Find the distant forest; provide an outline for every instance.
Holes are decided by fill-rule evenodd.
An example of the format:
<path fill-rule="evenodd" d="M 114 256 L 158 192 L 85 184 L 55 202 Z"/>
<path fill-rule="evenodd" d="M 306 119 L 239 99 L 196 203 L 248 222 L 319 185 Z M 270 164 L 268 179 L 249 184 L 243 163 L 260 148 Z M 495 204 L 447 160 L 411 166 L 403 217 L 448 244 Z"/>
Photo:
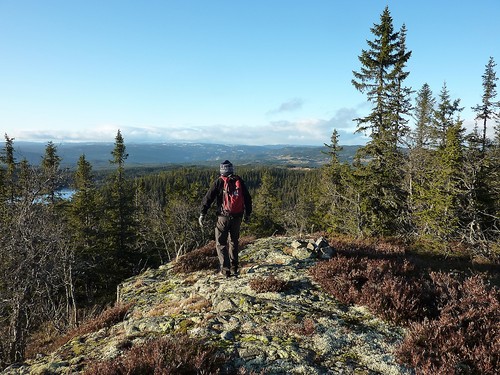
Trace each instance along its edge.
<path fill-rule="evenodd" d="M 451 98 L 445 83 L 436 97 L 426 83 L 417 92 L 404 84 L 409 73 L 406 69 L 411 54 L 406 45 L 407 28 L 394 29 L 392 17 L 387 7 L 371 30 L 373 38 L 359 56 L 360 68 L 353 73 L 352 85 L 365 95 L 372 108 L 367 116 L 355 119 L 358 131 L 370 134 L 369 142 L 358 149 L 350 162 L 338 158 L 342 149 L 338 133 L 335 129 L 324 147 L 327 159 L 322 166 L 307 169 L 248 165 L 235 167 L 247 183 L 254 200 L 254 213 L 249 223 L 242 227 L 243 234 L 260 236 L 322 232 L 348 238 L 374 238 L 395 239 L 410 245 L 415 251 L 448 256 L 461 256 L 497 263 L 500 256 L 500 105 L 497 97 L 495 63 L 492 57 L 487 61 L 482 79 L 483 94 L 473 108 L 478 125 L 468 134 L 462 125 L 460 98 Z M 212 239 L 212 221 L 202 232 L 197 220 L 201 200 L 218 171 L 208 167 L 179 167 L 133 174 L 127 168 L 128 153 L 122 134 L 118 131 L 109 157 L 110 169 L 96 171 L 86 155 L 81 155 L 71 173 L 62 168 L 57 146 L 49 141 L 39 165 L 33 165 L 26 159 L 16 160 L 14 139 L 5 134 L 0 167 L 0 367 L 23 360 L 34 334 L 42 329 L 60 332 L 77 325 L 97 307 L 112 303 L 117 284 L 149 267 L 156 267 L 205 244 Z M 59 196 L 60 187 L 70 185 L 75 194 L 68 200 Z"/>

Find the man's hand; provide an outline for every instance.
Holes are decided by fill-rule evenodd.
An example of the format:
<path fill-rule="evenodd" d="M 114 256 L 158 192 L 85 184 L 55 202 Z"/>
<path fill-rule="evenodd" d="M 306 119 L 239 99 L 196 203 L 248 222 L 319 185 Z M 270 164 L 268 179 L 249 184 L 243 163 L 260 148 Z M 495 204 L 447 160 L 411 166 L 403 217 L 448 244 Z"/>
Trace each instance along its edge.
<path fill-rule="evenodd" d="M 199 222 L 199 224 L 202 228 L 203 226 L 204 215 L 202 214 L 201 213 L 198 220 Z"/>
<path fill-rule="evenodd" d="M 245 223 L 249 223 L 250 219 L 250 215 L 247 215 L 245 214 L 243 219 Z"/>

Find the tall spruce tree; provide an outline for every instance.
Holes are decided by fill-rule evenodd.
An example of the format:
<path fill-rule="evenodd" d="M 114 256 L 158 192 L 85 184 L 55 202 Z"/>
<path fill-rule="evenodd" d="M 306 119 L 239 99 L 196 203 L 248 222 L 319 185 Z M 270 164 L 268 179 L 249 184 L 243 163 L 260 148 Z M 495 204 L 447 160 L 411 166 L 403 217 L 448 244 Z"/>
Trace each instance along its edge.
<path fill-rule="evenodd" d="M 462 111 L 464 107 L 460 107 L 460 99 L 452 100 L 446 82 L 444 82 L 439 95 L 439 100 L 437 104 L 437 108 L 434 114 L 434 121 L 432 135 L 432 139 L 434 147 L 445 147 L 446 143 L 446 138 L 448 133 L 448 129 L 456 124 L 456 115 Z"/>
<path fill-rule="evenodd" d="M 120 130 L 118 130 L 115 140 L 114 148 L 111 153 L 112 158 L 109 162 L 117 167 L 110 182 L 106 205 L 107 227 L 109 245 L 109 249 L 113 252 L 115 260 L 121 266 L 121 270 L 117 270 L 124 276 L 133 273 L 137 260 L 134 252 L 135 244 L 134 212 L 133 197 L 134 197 L 132 185 L 125 177 L 125 162 L 128 157 L 124 140 Z"/>
<path fill-rule="evenodd" d="M 480 122 L 480 130 L 477 125 L 474 130 L 468 137 L 469 145 L 466 156 L 464 184 L 467 190 L 464 212 L 465 221 L 464 226 L 466 239 L 477 248 L 489 253 L 489 242 L 498 237 L 498 227 L 499 219 L 497 213 L 497 197 L 498 175 L 497 171 L 499 166 L 496 156 L 495 139 L 492 143 L 487 136 L 489 127 L 499 120 L 500 102 L 496 100 L 497 93 L 496 88 L 496 76 L 494 59 L 490 57 L 482 77 L 483 94 L 481 104 L 471 108 L 476 112 L 476 120 Z"/>
<path fill-rule="evenodd" d="M 482 121 L 482 134 L 481 141 L 482 151 L 485 152 L 487 144 L 487 130 L 488 122 L 492 123 L 494 121 L 499 119 L 500 101 L 495 100 L 497 94 L 496 85 L 497 80 L 495 68 L 496 64 L 491 56 L 485 68 L 485 71 L 482 77 L 483 83 L 482 81 L 483 89 L 482 102 L 471 109 L 476 113 L 476 120 Z"/>
<path fill-rule="evenodd" d="M 430 146 L 433 132 L 433 119 L 436 101 L 429 85 L 425 83 L 418 92 L 415 100 L 414 113 L 413 117 L 415 122 L 415 127 L 410 137 L 408 157 L 407 182 L 406 190 L 408 191 L 408 208 L 410 212 L 413 231 L 418 233 L 419 224 L 415 214 L 419 212 L 425 204 L 422 200 L 424 197 L 420 193 L 426 194 L 426 190 L 429 185 L 429 179 L 432 179 L 432 170 L 429 170 L 429 166 L 432 165 L 432 161 L 434 153 Z"/>
<path fill-rule="evenodd" d="M 98 261 L 103 259 L 103 235 L 101 229 L 102 212 L 100 198 L 94 180 L 92 166 L 85 156 L 81 155 L 78 161 L 76 170 L 73 180 L 73 187 L 75 191 L 70 203 L 69 212 L 69 221 L 72 231 L 72 239 L 76 259 L 75 276 L 79 283 L 77 286 L 79 290 L 85 297 L 89 301 L 95 299 L 95 294 L 101 287 L 103 279 L 108 271 L 107 265 Z"/>
<path fill-rule="evenodd" d="M 61 172 L 59 168 L 61 159 L 57 153 L 57 147 L 51 140 L 47 145 L 45 149 L 45 153 L 42 159 L 41 167 L 45 178 L 47 182 L 45 192 L 47 195 L 50 203 L 54 204 L 56 199 L 56 192 L 59 187 L 60 182 L 61 178 Z"/>
<path fill-rule="evenodd" d="M 369 50 L 363 50 L 359 58 L 362 67 L 359 72 L 353 71 L 354 78 L 352 82 L 355 88 L 366 95 L 372 106 L 371 112 L 365 117 L 355 119 L 358 132 L 369 132 L 370 140 L 366 145 L 358 150 L 357 156 L 358 160 L 365 159 L 367 163 L 358 163 L 358 170 L 356 174 L 361 180 L 362 193 L 366 228 L 370 234 L 391 234 L 403 230 L 404 224 L 400 221 L 405 215 L 401 214 L 405 207 L 406 194 L 403 188 L 403 178 L 404 154 L 399 147 L 403 140 L 403 136 L 408 130 L 406 117 L 410 114 L 411 105 L 409 103 L 410 88 L 404 86 L 404 82 L 408 75 L 404 69 L 412 53 L 406 50 L 406 29 L 404 25 L 399 32 L 394 31 L 393 20 L 387 6 L 381 14 L 380 24 L 376 24 L 370 29 L 375 38 L 368 42 Z"/>
<path fill-rule="evenodd" d="M 324 153 L 330 156 L 330 161 L 321 169 L 321 182 L 319 190 L 321 192 L 317 198 L 317 206 L 316 210 L 321 216 L 321 220 L 325 225 L 325 229 L 330 232 L 359 235 L 359 226 L 357 221 L 360 209 L 356 197 L 356 185 L 352 178 L 352 172 L 350 166 L 346 163 L 341 163 L 339 159 L 339 152 L 343 149 L 340 145 L 338 132 L 335 128 L 331 137 L 331 144 L 325 144 L 328 150 Z"/>
<path fill-rule="evenodd" d="M 429 84 L 425 83 L 418 92 L 415 101 L 414 113 L 415 127 L 412 136 L 411 149 L 417 149 L 428 148 L 429 146 L 430 139 L 436 102 Z"/>
<path fill-rule="evenodd" d="M 280 223 L 280 209 L 281 203 L 275 189 L 276 182 L 274 176 L 267 170 L 263 173 L 260 186 L 254 199 L 251 224 L 252 231 L 261 235 L 272 235 L 283 231 L 283 228 Z"/>
<path fill-rule="evenodd" d="M 5 199 L 11 204 L 14 202 L 16 193 L 16 162 L 14 154 L 14 146 L 13 144 L 14 138 L 10 138 L 6 133 L 5 136 L 5 144 L 4 149 L 1 155 L 0 160 L 5 166 L 5 168 L 2 172 L 2 181 L 3 199 Z"/>

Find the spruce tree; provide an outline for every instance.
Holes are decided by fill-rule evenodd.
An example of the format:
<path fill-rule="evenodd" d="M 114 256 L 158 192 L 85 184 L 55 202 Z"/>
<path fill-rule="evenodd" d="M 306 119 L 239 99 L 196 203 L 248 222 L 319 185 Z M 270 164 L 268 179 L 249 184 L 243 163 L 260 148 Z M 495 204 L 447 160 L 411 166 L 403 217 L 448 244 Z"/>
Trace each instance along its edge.
<path fill-rule="evenodd" d="M 0 161 L 5 165 L 5 169 L 2 169 L 2 179 L 3 199 L 5 199 L 11 204 L 14 202 L 16 193 L 16 163 L 14 153 L 14 146 L 13 144 L 14 138 L 10 138 L 6 133 L 5 136 L 5 144 L 4 149 L 0 158 Z"/>
<path fill-rule="evenodd" d="M 394 81 L 391 95 L 389 116 L 392 116 L 392 141 L 395 147 L 399 146 L 402 142 L 404 138 L 410 131 L 408 117 L 411 113 L 413 108 L 411 102 L 411 96 L 414 92 L 411 88 L 404 85 L 405 79 L 409 76 L 409 72 L 405 71 L 407 62 L 411 56 L 411 51 L 407 51 L 406 46 L 406 27 L 404 23 L 399 32 L 399 40 L 397 46 L 397 59 L 394 65 L 394 68 L 390 76 Z"/>
<path fill-rule="evenodd" d="M 92 300 L 97 296 L 95 295 L 106 283 L 102 280 L 107 278 L 108 268 L 109 263 L 104 261 L 106 252 L 102 230 L 102 203 L 95 184 L 92 166 L 85 156 L 81 155 L 78 161 L 76 170 L 73 180 L 73 187 L 75 191 L 72 197 L 69 207 L 69 223 L 71 227 L 72 241 L 75 253 L 76 262 L 74 271 L 77 282 L 77 291 L 83 295 L 88 301 Z"/>
<path fill-rule="evenodd" d="M 346 163 L 341 163 L 338 154 L 342 149 L 339 143 L 339 135 L 335 128 L 331 137 L 331 144 L 324 144 L 328 149 L 327 153 L 330 157 L 330 161 L 321 170 L 321 183 L 319 189 L 320 193 L 317 198 L 316 209 L 321 216 L 321 220 L 324 226 L 317 229 L 324 229 L 333 233 L 341 233 L 359 235 L 359 223 L 357 222 L 360 208 L 356 199 L 356 182 L 352 177 L 352 172 L 350 166 Z"/>
<path fill-rule="evenodd" d="M 482 102 L 471 109 L 476 112 L 476 120 L 482 121 L 482 136 L 481 141 L 482 151 L 485 152 L 487 144 L 487 130 L 488 122 L 492 122 L 499 119 L 500 101 L 495 100 L 497 94 L 496 87 L 496 81 L 499 79 L 496 77 L 495 64 L 493 57 L 490 57 L 485 69 L 485 71 L 482 77 L 483 81 L 483 89 Z"/>
<path fill-rule="evenodd" d="M 430 146 L 433 133 L 433 118 L 435 110 L 435 100 L 429 85 L 426 82 L 418 92 L 415 101 L 414 112 L 415 128 L 410 137 L 408 156 L 408 162 L 406 174 L 406 189 L 408 192 L 408 207 L 412 229 L 414 233 L 419 233 L 420 228 L 425 228 L 425 224 L 419 220 L 419 212 L 423 210 L 426 205 L 426 201 L 427 191 L 433 178 L 433 158 L 435 158 L 434 151 Z"/>
<path fill-rule="evenodd" d="M 74 175 L 74 182 L 73 186 L 75 191 L 71 201 L 71 219 L 77 243 L 84 249 L 90 249 L 97 244 L 97 230 L 99 227 L 99 208 L 97 191 L 92 170 L 92 166 L 87 160 L 85 155 L 81 155 L 77 164 L 77 169 Z"/>
<path fill-rule="evenodd" d="M 352 83 L 356 89 L 367 95 L 367 99 L 372 105 L 372 111 L 365 117 L 357 118 L 357 132 L 369 132 L 371 140 L 363 147 L 358 150 L 357 159 L 366 161 L 366 163 L 359 162 L 356 174 L 361 180 L 359 184 L 362 188 L 364 221 L 368 232 L 374 234 L 393 234 L 404 229 L 402 221 L 406 194 L 403 188 L 403 171 L 405 156 L 399 147 L 403 141 L 402 137 L 408 132 L 406 116 L 410 114 L 409 96 L 412 90 L 404 86 L 404 81 L 408 76 L 405 67 L 412 53 L 406 50 L 406 28 L 403 26 L 400 32 L 394 32 L 393 21 L 387 6 L 381 15 L 379 24 L 375 24 L 371 29 L 375 39 L 367 41 L 370 50 L 363 50 L 359 58 L 362 67 L 359 72 L 353 71 L 354 78 Z"/>
<path fill-rule="evenodd" d="M 432 131 L 432 142 L 434 147 L 445 147 L 447 134 L 450 127 L 454 126 L 457 113 L 459 113 L 464 109 L 460 105 L 460 99 L 452 100 L 446 83 L 445 81 L 440 92 L 436 111 L 434 113 L 434 121 Z"/>
<path fill-rule="evenodd" d="M 133 191 L 131 183 L 125 177 L 125 162 L 128 157 L 124 139 L 119 129 L 115 138 L 114 148 L 111 153 L 112 158 L 109 162 L 117 167 L 108 186 L 108 190 L 105 196 L 107 229 L 109 245 L 109 250 L 111 250 L 116 262 L 122 267 L 118 271 L 122 273 L 122 276 L 130 275 L 137 263 L 136 254 L 134 253 L 135 243 L 134 213 L 133 198 Z"/>
<path fill-rule="evenodd" d="M 415 124 L 415 128 L 412 135 L 412 144 L 411 142 L 412 149 L 428 148 L 430 140 L 436 101 L 429 85 L 426 82 L 418 92 L 415 101 L 414 114 Z"/>
<path fill-rule="evenodd" d="M 41 165 L 43 173 L 47 181 L 45 194 L 46 192 L 50 203 L 54 204 L 56 197 L 56 192 L 60 186 L 59 186 L 61 179 L 61 172 L 59 168 L 61 159 L 57 153 L 57 148 L 51 140 L 47 145 L 45 149 L 45 153 L 43 157 Z"/>
<path fill-rule="evenodd" d="M 280 208 L 281 204 L 277 195 L 275 186 L 276 182 L 270 171 L 266 170 L 263 174 L 260 186 L 253 201 L 253 210 L 251 224 L 252 232 L 262 235 L 271 235 L 284 231 L 280 223 Z"/>

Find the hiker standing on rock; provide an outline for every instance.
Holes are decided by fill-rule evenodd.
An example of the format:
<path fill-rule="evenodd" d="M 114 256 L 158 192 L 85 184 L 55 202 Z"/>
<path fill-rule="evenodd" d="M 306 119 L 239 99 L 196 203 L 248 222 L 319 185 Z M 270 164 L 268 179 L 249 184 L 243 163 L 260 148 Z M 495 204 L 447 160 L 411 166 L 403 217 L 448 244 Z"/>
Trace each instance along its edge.
<path fill-rule="evenodd" d="M 201 226 L 209 208 L 216 199 L 217 207 L 217 221 L 215 229 L 216 248 L 220 266 L 220 274 L 226 277 L 233 275 L 238 276 L 238 249 L 240 226 L 243 218 L 246 223 L 249 219 L 252 211 L 252 200 L 244 181 L 238 176 L 234 174 L 233 166 L 230 161 L 226 160 L 220 164 L 220 177 L 213 184 L 202 200 L 201 213 L 199 218 L 199 222 Z"/>

